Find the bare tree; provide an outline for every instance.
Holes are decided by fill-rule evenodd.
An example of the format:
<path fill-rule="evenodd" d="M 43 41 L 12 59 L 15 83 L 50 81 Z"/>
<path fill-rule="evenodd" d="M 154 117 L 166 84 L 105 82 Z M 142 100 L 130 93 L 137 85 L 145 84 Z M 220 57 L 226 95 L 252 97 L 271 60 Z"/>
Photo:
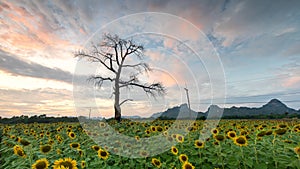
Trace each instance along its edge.
<path fill-rule="evenodd" d="M 128 101 L 132 101 L 132 99 L 126 99 L 120 102 L 120 88 L 129 88 L 136 87 L 140 88 L 147 94 L 153 97 L 156 97 L 156 95 L 164 95 L 166 91 L 163 85 L 159 82 L 150 84 L 146 83 L 142 84 L 139 80 L 138 77 L 141 73 L 151 71 L 150 67 L 146 63 L 142 62 L 144 55 L 144 46 L 136 44 L 131 40 L 122 39 L 116 35 L 104 34 L 101 43 L 97 44 L 92 44 L 92 48 L 88 51 L 80 51 L 75 53 L 75 57 L 84 58 L 93 63 L 98 62 L 102 66 L 111 72 L 111 76 L 100 75 L 96 75 L 92 76 L 87 80 L 93 81 L 95 85 L 101 87 L 103 82 L 107 81 L 113 83 L 114 87 L 113 89 L 114 101 L 115 119 L 120 121 L 121 117 L 121 105 Z M 135 71 L 126 79 L 122 79 L 121 76 L 122 69 L 130 69 Z M 126 58 L 130 57 L 135 55 L 138 59 L 140 63 L 132 64 L 126 64 L 125 62 Z"/>

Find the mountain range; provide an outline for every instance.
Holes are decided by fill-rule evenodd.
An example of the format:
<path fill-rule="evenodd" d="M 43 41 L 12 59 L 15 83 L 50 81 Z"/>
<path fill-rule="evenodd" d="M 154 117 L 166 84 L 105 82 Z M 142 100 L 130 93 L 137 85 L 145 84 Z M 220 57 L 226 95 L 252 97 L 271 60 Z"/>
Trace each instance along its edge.
<path fill-rule="evenodd" d="M 236 107 L 234 106 L 230 108 L 220 108 L 219 106 L 215 105 L 211 105 L 206 112 L 198 112 L 189 109 L 187 104 L 182 104 L 182 105 L 167 109 L 166 111 L 153 114 L 150 118 L 154 118 L 177 119 L 194 119 L 195 117 L 200 118 L 205 118 L 209 115 L 210 118 L 214 118 L 214 114 L 216 118 L 218 116 L 217 115 L 222 113 L 223 111 L 222 118 L 231 117 L 238 118 L 249 117 L 260 116 L 287 115 L 300 115 L 300 109 L 298 110 L 293 109 L 288 107 L 278 99 L 272 99 L 266 104 L 261 107 L 252 108 L 246 107 Z"/>

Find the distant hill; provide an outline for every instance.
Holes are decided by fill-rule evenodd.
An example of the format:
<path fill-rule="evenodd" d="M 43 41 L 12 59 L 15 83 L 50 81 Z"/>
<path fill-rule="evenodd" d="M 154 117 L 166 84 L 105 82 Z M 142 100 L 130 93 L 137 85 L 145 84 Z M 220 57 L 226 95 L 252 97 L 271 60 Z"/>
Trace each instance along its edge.
<path fill-rule="evenodd" d="M 261 107 L 255 108 L 241 107 L 237 107 L 225 108 L 223 114 L 223 116 L 246 116 L 265 115 L 283 115 L 287 113 L 288 114 L 299 114 L 300 112 L 288 107 L 280 101 L 277 99 L 272 99 L 266 104 Z"/>
<path fill-rule="evenodd" d="M 166 111 L 153 114 L 150 118 L 158 118 L 158 117 L 162 118 L 179 119 L 184 119 L 193 118 L 193 119 L 198 117 L 198 118 L 202 116 L 204 117 L 206 115 L 203 113 L 197 112 L 188 108 L 187 104 L 182 104 L 182 105 L 171 108 L 170 108 L 167 110 Z"/>
<path fill-rule="evenodd" d="M 122 118 L 127 119 L 140 119 L 141 117 L 136 115 L 134 116 L 122 116 Z"/>
<path fill-rule="evenodd" d="M 230 117 L 237 118 L 249 117 L 260 116 L 266 116 L 279 115 L 283 116 L 292 115 L 300 115 L 300 110 L 296 110 L 288 107 L 280 101 L 277 99 L 272 99 L 266 104 L 261 107 L 254 108 L 244 107 L 236 107 L 234 106 L 230 108 L 220 108 L 219 106 L 215 105 L 211 105 L 206 112 L 197 112 L 193 110 L 189 110 L 187 104 L 182 104 L 182 105 L 171 108 L 163 112 L 153 114 L 150 118 L 156 118 L 161 117 L 159 118 L 178 119 L 185 119 L 190 118 L 194 119 L 196 117 L 198 118 L 207 117 L 208 114 L 210 114 L 210 117 L 217 117 L 213 115 L 219 114 L 223 112 L 222 118 Z"/>

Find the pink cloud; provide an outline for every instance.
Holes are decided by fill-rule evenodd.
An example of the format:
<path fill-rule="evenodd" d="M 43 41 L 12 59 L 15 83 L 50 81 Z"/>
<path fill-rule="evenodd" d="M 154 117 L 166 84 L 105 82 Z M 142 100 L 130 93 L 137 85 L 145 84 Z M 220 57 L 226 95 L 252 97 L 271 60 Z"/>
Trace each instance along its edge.
<path fill-rule="evenodd" d="M 171 87 L 175 85 L 180 85 L 178 86 L 184 85 L 187 80 L 186 77 L 186 69 L 183 64 L 179 60 L 173 59 L 175 60 L 170 60 L 169 67 L 164 69 L 160 68 L 155 68 L 150 74 L 150 81 L 161 82 L 162 82 L 163 85 L 167 87 Z"/>
<path fill-rule="evenodd" d="M 290 78 L 289 78 L 285 81 L 283 82 L 283 86 L 286 87 L 293 87 L 300 86 L 300 76 L 295 76 Z"/>
<path fill-rule="evenodd" d="M 46 52 L 48 53 L 52 51 L 60 52 L 62 51 L 79 49 L 81 47 L 68 40 L 63 39 L 62 37 L 58 36 L 56 30 L 53 30 L 44 16 L 37 14 L 32 14 L 26 9 L 13 4 L 8 3 L 9 9 L 3 12 L 7 19 L 2 19 L 0 22 L 7 27 L 6 31 L 0 34 L 0 40 L 1 44 L 5 44 L 7 45 L 2 45 L 2 49 L 11 53 L 18 53 L 22 52 L 23 54 L 28 53 L 35 52 Z M 84 30 L 77 30 L 80 32 L 84 33 Z"/>

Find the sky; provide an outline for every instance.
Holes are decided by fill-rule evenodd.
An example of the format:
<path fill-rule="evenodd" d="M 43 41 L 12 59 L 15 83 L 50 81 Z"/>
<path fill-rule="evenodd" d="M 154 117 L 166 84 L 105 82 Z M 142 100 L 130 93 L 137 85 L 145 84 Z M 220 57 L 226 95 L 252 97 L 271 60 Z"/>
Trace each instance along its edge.
<path fill-rule="evenodd" d="M 266 103 L 273 98 L 278 98 L 290 107 L 298 110 L 300 106 L 300 8 L 300 1 L 296 0 L 285 1 L 275 0 L 199 0 L 131 1 L 67 0 L 63 1 L 55 0 L 51 1 L 3 0 L 0 5 L 0 116 L 5 117 L 24 115 L 72 116 L 87 115 L 91 111 L 93 117 L 99 116 L 110 117 L 114 115 L 113 108 L 112 88 L 111 84 L 106 84 L 99 88 L 86 81 L 87 76 L 98 74 L 108 76 L 109 72 L 99 65 L 74 58 L 74 53 L 80 50 L 88 50 L 91 43 L 100 43 L 103 33 L 116 34 L 125 39 L 131 39 L 138 44 L 143 44 L 145 48 L 144 59 L 154 70 L 139 77 L 142 82 L 162 82 L 166 88 L 167 92 L 165 96 L 153 98 L 146 95 L 141 89 L 135 88 L 122 90 L 121 99 L 134 99 L 121 106 L 123 115 L 136 115 L 147 117 L 152 114 L 187 102 L 186 94 L 184 88 L 188 87 L 192 110 L 205 111 L 210 104 L 217 104 L 222 107 L 240 106 L 259 107 Z M 128 59 L 128 63 L 138 63 L 137 58 L 133 56 Z M 124 71 L 122 76 L 125 78 L 129 76 L 130 71 Z"/>

